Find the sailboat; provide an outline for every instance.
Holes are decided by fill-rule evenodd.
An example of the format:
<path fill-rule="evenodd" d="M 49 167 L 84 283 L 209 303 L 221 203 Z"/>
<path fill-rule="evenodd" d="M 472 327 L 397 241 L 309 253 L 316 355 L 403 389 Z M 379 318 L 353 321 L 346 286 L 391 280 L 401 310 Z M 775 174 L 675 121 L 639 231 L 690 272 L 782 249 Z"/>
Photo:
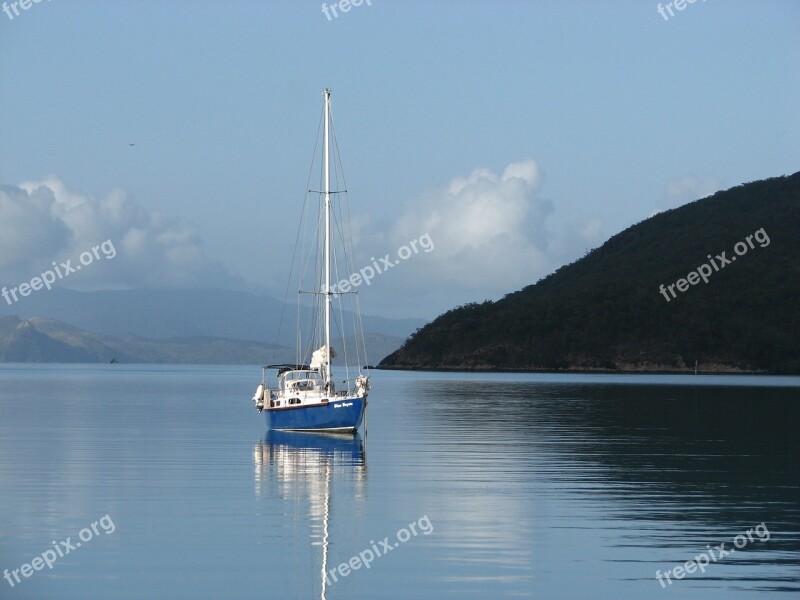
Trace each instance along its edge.
<path fill-rule="evenodd" d="M 307 190 L 320 196 L 321 224 L 324 220 L 321 244 L 316 245 L 322 261 L 315 290 L 301 293 L 311 294 L 315 301 L 315 310 L 311 311 L 313 323 L 318 323 L 310 335 L 312 341 L 321 341 L 322 345 L 311 351 L 309 346 L 304 355 L 302 344 L 298 343 L 297 360 L 292 364 L 277 364 L 264 366 L 262 373 L 262 380 L 253 397 L 257 411 L 266 413 L 268 429 L 284 431 L 355 433 L 366 423 L 367 400 L 370 383 L 368 374 L 362 373 L 360 365 L 367 363 L 356 291 L 341 292 L 332 288 L 331 279 L 338 267 L 333 255 L 337 248 L 333 239 L 333 195 L 346 194 L 346 190 L 331 190 L 331 167 L 337 168 L 341 163 L 332 156 L 337 147 L 332 137 L 331 94 L 327 87 L 324 92 L 323 128 L 322 191 Z M 355 313 L 356 345 L 361 344 L 354 357 L 344 354 L 347 377 L 340 387 L 335 384 L 332 363 L 337 354 L 331 344 L 332 302 L 349 294 L 355 298 Z M 267 381 L 267 370 L 277 369 L 277 384 L 271 388 Z M 354 358 L 358 361 L 357 373 L 351 379 L 348 358 Z M 350 262 L 344 266 L 352 273 L 352 256 L 345 247 Z M 346 336 L 343 324 L 339 323 L 343 342 Z M 341 218 L 336 218 L 337 230 L 341 230 Z M 298 340 L 302 332 L 298 322 Z M 343 318 L 344 312 L 340 310 L 338 314 Z"/>

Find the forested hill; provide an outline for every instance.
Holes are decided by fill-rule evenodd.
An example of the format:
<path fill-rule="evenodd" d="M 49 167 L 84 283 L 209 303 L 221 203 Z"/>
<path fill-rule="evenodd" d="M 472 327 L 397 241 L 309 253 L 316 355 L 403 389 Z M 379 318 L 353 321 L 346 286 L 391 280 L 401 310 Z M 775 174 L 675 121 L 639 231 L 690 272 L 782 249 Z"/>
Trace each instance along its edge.
<path fill-rule="evenodd" d="M 467 305 L 448 311 L 412 335 L 401 348 L 380 362 L 382 368 L 480 370 L 564 370 L 694 371 L 696 361 L 700 371 L 760 371 L 778 373 L 800 373 L 800 173 L 738 186 L 655 216 L 626 229 L 580 259 L 534 284 L 494 302 Z"/>

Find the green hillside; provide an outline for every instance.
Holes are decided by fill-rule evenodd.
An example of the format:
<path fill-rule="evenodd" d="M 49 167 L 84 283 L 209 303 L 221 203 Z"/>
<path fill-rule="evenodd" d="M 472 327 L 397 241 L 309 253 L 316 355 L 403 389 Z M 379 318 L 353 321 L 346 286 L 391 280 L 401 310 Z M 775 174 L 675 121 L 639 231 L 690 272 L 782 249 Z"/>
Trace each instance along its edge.
<path fill-rule="evenodd" d="M 467 305 L 449 311 L 414 333 L 400 349 L 380 362 L 382 368 L 480 370 L 592 370 L 693 371 L 696 361 L 700 371 L 755 371 L 781 373 L 800 373 L 800 173 L 739 186 L 657 215 L 619 233 L 581 259 L 556 271 L 541 281 L 494 302 Z"/>

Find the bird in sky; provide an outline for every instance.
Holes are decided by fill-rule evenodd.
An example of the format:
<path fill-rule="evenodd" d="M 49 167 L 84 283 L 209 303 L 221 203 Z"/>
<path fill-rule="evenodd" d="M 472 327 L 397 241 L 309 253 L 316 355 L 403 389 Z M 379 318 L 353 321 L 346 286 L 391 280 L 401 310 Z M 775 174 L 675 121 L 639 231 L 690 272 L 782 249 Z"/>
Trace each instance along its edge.
<path fill-rule="evenodd" d="M 129 146 L 133 147 L 135 144 L 133 143 L 129 143 Z"/>

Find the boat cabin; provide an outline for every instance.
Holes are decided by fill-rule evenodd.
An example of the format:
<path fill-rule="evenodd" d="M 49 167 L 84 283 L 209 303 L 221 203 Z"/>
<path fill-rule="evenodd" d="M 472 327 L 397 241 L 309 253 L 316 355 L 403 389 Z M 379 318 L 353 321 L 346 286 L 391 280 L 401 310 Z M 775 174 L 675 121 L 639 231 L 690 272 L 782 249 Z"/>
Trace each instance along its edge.
<path fill-rule="evenodd" d="M 295 392 L 323 391 L 324 385 L 320 372 L 314 370 L 287 370 L 279 375 L 279 391 L 286 395 Z"/>

